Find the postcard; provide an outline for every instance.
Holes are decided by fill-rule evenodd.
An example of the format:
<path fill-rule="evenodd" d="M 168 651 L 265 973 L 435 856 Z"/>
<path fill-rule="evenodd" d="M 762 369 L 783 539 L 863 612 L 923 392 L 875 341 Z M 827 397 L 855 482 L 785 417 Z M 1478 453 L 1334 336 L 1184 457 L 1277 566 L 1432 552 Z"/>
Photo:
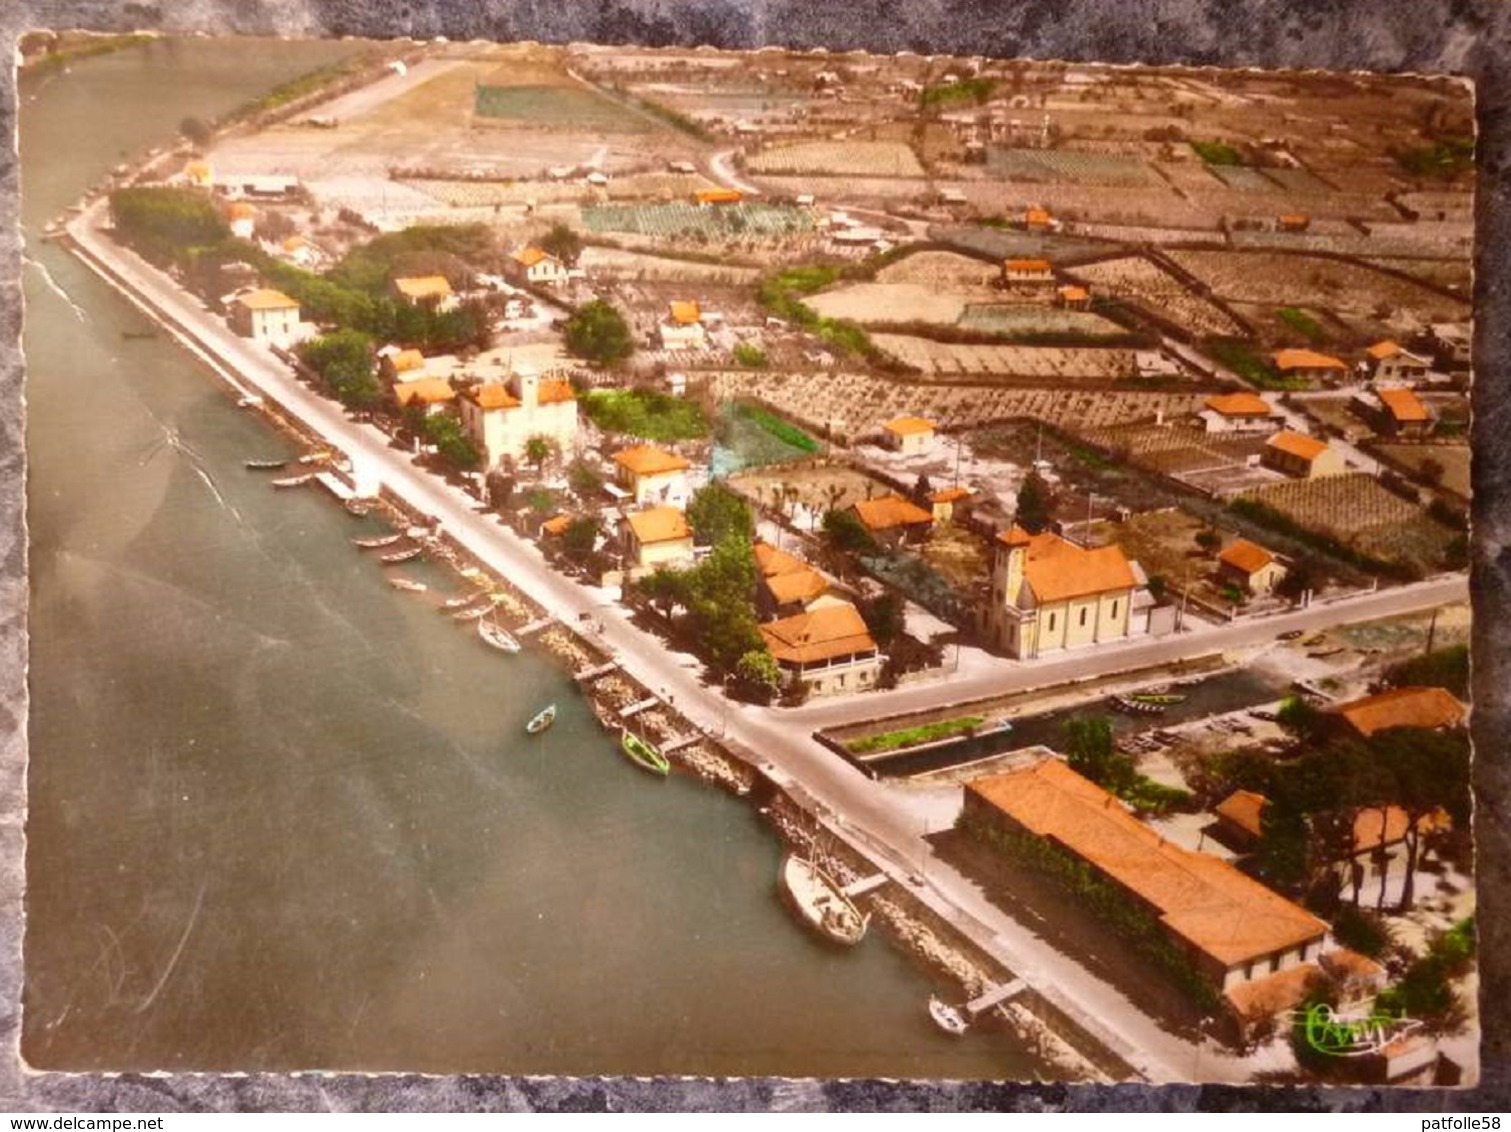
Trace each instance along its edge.
<path fill-rule="evenodd" d="M 1101 66 L 1003 59 L 518 43 L 186 38 L 35 32 L 21 40 L 20 100 L 32 637 L 22 1058 L 32 1070 L 841 1077 L 1232 1084 L 1474 1085 L 1480 1067 L 1469 737 L 1469 445 L 1474 106 L 1469 84 L 1443 77 Z"/>

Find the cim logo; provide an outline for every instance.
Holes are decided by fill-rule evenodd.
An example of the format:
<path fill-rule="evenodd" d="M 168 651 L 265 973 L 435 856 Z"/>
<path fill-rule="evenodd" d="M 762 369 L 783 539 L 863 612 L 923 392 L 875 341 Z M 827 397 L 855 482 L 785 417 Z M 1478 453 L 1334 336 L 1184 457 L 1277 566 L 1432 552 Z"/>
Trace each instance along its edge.
<path fill-rule="evenodd" d="M 1292 1023 L 1302 1025 L 1306 1042 L 1315 1051 L 1328 1056 L 1359 1057 L 1377 1053 L 1394 1041 L 1420 1027 L 1420 1021 L 1377 1010 L 1363 1016 L 1337 1013 L 1328 1003 L 1315 1003 L 1300 1012 L 1291 1012 Z"/>

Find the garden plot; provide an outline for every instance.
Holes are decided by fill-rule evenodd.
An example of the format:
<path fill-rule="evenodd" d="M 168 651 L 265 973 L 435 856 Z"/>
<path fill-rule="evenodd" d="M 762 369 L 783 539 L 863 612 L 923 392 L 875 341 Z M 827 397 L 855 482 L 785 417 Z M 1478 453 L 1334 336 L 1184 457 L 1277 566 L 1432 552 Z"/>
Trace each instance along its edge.
<path fill-rule="evenodd" d="M 753 284 L 761 274 L 757 268 L 694 261 L 605 247 L 591 246 L 584 248 L 578 264 L 591 277 L 652 282 L 671 282 L 684 281 L 691 284 L 715 284 L 737 286 Z"/>
<path fill-rule="evenodd" d="M 730 479 L 730 485 L 763 505 L 779 510 L 790 517 L 802 511 L 811 516 L 820 515 L 829 510 L 842 510 L 858 502 L 885 495 L 891 490 L 886 484 L 849 465 L 822 463 L 815 465 L 769 467 L 737 474 Z"/>
<path fill-rule="evenodd" d="M 1059 235 L 1041 235 L 1016 230 L 970 226 L 930 227 L 928 234 L 930 239 L 970 250 L 998 260 L 1015 257 L 1042 257 L 1058 263 L 1068 259 L 1082 258 L 1107 253 L 1109 247 L 1105 242 Z"/>
<path fill-rule="evenodd" d="M 1091 312 L 1028 304 L 979 303 L 967 305 L 957 324 L 963 329 L 992 334 L 1008 338 L 1053 335 L 1075 336 L 1079 338 L 1114 338 L 1126 335 L 1128 330 L 1117 323 Z"/>
<path fill-rule="evenodd" d="M 994 175 L 1009 179 L 1036 182 L 1065 182 L 1086 185 L 1140 186 L 1157 183 L 1156 177 L 1141 158 L 1125 155 L 1054 150 L 989 147 L 987 151 L 987 169 Z"/>
<path fill-rule="evenodd" d="M 1192 207 L 1227 216 L 1272 218 L 1293 213 L 1342 219 L 1353 217 L 1368 221 L 1384 222 L 1399 218 L 1399 214 L 1382 197 L 1353 192 L 1331 192 L 1323 194 L 1293 194 L 1266 180 L 1268 192 L 1258 181 L 1249 181 L 1244 188 L 1223 184 L 1207 190 L 1188 189 L 1186 194 Z M 1225 167 L 1214 167 L 1214 174 L 1220 169 L 1231 175 L 1236 169 Z M 1261 177 L 1258 171 L 1244 169 L 1245 172 Z"/>
<path fill-rule="evenodd" d="M 839 140 L 808 142 L 771 148 L 746 156 L 745 167 L 749 172 L 757 174 L 813 174 L 836 176 L 921 178 L 926 174 L 911 148 L 902 142 L 889 141 Z"/>
<path fill-rule="evenodd" d="M 884 423 L 902 415 L 918 415 L 935 421 L 942 428 L 952 430 L 1017 418 L 1038 419 L 1068 427 L 1094 428 L 1189 415 L 1201 408 L 1202 395 L 1186 393 L 1101 391 L 1071 392 L 1060 389 L 959 387 L 941 383 L 897 382 L 866 374 L 726 371 L 709 375 L 711 393 L 716 399 L 759 398 L 816 432 L 850 440 L 877 432 Z"/>
<path fill-rule="evenodd" d="M 989 380 L 995 376 L 1054 383 L 1062 381 L 1112 381 L 1137 374 L 1134 351 L 1120 348 L 1001 346 L 941 342 L 909 335 L 875 334 L 871 339 L 877 347 L 906 364 L 918 368 L 925 376 L 956 375 Z"/>
<path fill-rule="evenodd" d="M 1403 273 L 1437 286 L 1468 294 L 1472 286 L 1472 268 L 1468 258 L 1436 259 L 1380 257 L 1366 259 L 1365 262 L 1371 265 Z"/>
<path fill-rule="evenodd" d="M 1157 314 L 1199 335 L 1208 336 L 1238 336 L 1244 331 L 1222 308 L 1193 294 L 1182 281 L 1156 264 L 1142 257 L 1135 256 L 1103 261 L 1074 268 L 1071 275 L 1092 285 L 1096 293 L 1121 298 L 1148 308 Z"/>
<path fill-rule="evenodd" d="M 629 113 L 616 103 L 588 88 L 562 85 L 497 85 L 508 78 L 507 71 L 496 71 L 474 88 L 474 113 L 482 126 L 497 119 L 515 125 L 526 124 L 539 129 L 621 133 L 645 133 L 655 129 L 649 120 Z"/>
<path fill-rule="evenodd" d="M 1354 473 L 1309 480 L 1290 480 L 1248 492 L 1246 496 L 1276 510 L 1304 528 L 1333 537 L 1364 552 L 1389 561 L 1414 563 L 1428 570 L 1438 566 L 1450 532 L 1427 517 L 1422 508 L 1391 493 L 1369 474 Z"/>
<path fill-rule="evenodd" d="M 1068 225 L 1082 221 L 1170 227 L 1214 228 L 1231 209 L 1194 204 L 1153 178 L 1147 186 L 1092 186 L 1066 182 L 1050 184 L 979 179 L 952 181 L 972 207 L 984 214 L 1018 218 L 1028 207 L 1043 206 Z"/>
<path fill-rule="evenodd" d="M 1469 306 L 1460 300 L 1445 297 L 1425 287 L 1367 267 L 1326 258 L 1256 252 L 1244 253 L 1173 250 L 1166 253 L 1180 266 L 1210 286 L 1214 293 L 1228 300 L 1272 306 L 1301 306 L 1342 313 L 1366 314 L 1382 306 L 1419 323 L 1454 321 L 1469 317 Z"/>
<path fill-rule="evenodd" d="M 812 215 L 805 210 L 783 206 L 742 203 L 709 207 L 686 203 L 636 204 L 591 206 L 583 209 L 583 222 L 590 231 L 597 233 L 617 232 L 667 239 L 695 236 L 715 240 L 783 237 L 813 231 Z"/>
<path fill-rule="evenodd" d="M 1338 191 L 1335 187 L 1309 171 L 1303 169 L 1281 168 L 1271 168 L 1264 171 L 1266 176 L 1291 192 L 1299 194 L 1330 194 Z"/>
<path fill-rule="evenodd" d="M 1210 167 L 1203 162 L 1185 161 L 1185 162 L 1174 161 L 1170 162 L 1153 162 L 1153 168 L 1178 190 L 1211 190 L 1218 184 L 1213 175 Z"/>

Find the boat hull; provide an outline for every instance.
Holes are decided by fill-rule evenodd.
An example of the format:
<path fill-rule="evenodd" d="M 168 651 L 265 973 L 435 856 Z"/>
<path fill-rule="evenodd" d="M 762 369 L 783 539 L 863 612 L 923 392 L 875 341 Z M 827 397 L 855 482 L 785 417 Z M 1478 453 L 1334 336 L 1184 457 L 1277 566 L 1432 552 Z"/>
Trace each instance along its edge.
<path fill-rule="evenodd" d="M 835 882 L 809 860 L 789 854 L 782 864 L 780 887 L 785 899 L 809 927 L 829 941 L 845 946 L 854 946 L 864 938 L 870 917 L 861 913 Z"/>
<path fill-rule="evenodd" d="M 635 764 L 648 772 L 661 776 L 669 775 L 670 763 L 662 753 L 650 744 L 626 730 L 621 733 L 621 750 Z"/>

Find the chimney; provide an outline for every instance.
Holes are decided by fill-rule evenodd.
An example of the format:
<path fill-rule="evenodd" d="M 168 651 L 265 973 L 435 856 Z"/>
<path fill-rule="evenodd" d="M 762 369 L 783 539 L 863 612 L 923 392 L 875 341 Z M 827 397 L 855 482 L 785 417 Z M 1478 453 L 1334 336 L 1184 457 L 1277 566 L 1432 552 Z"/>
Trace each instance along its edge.
<path fill-rule="evenodd" d="M 540 380 L 538 372 L 530 368 L 521 368 L 515 371 L 515 379 L 517 387 L 519 400 L 524 407 L 535 408 L 539 402 L 539 384 Z"/>

